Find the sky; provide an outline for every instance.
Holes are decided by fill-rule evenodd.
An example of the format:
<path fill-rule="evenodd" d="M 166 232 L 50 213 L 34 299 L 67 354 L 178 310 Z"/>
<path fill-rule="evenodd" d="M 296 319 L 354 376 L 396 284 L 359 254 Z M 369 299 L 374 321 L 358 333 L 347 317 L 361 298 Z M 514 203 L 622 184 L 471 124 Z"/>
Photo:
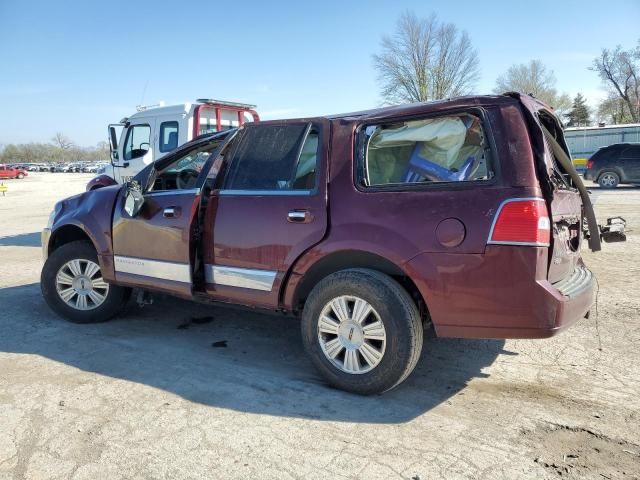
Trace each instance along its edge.
<path fill-rule="evenodd" d="M 375 107 L 382 104 L 371 55 L 379 52 L 381 35 L 394 33 L 399 16 L 408 9 L 423 17 L 435 12 L 440 20 L 452 23 L 467 31 L 479 55 L 481 74 L 475 93 L 492 93 L 496 78 L 512 65 L 539 58 L 554 72 L 559 90 L 572 96 L 581 91 L 593 106 L 604 96 L 599 78 L 587 68 L 603 47 L 633 47 L 640 37 L 640 0 L 594 1 L 454 1 L 419 0 L 371 1 L 326 0 L 322 2 L 280 1 L 205 2 L 147 1 L 46 1 L 0 0 L 0 144 L 49 141 L 55 132 L 63 132 L 79 145 L 90 146 L 106 139 L 107 125 L 135 112 L 136 105 L 149 105 L 164 101 L 167 105 L 193 101 L 197 98 L 214 98 L 256 104 L 263 119 L 282 118 L 339 113 Z"/>

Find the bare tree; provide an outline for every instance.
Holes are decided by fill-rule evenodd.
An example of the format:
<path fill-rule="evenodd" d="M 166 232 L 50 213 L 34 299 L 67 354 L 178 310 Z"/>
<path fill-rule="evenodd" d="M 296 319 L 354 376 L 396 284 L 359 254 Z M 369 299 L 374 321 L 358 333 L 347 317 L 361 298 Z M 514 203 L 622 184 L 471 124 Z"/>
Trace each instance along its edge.
<path fill-rule="evenodd" d="M 64 150 L 68 150 L 74 146 L 73 142 L 67 136 L 60 132 L 57 132 L 51 140 L 54 144 L 64 151 Z"/>
<path fill-rule="evenodd" d="M 541 60 L 532 60 L 527 64 L 521 64 L 513 65 L 502 75 L 497 78 L 494 93 L 502 93 L 510 91 L 514 91 L 531 94 L 543 102 L 554 108 L 559 115 L 565 115 L 572 106 L 571 98 L 565 93 L 560 94 L 556 88 L 556 81 L 553 71 L 548 70 Z"/>
<path fill-rule="evenodd" d="M 624 102 L 633 122 L 640 122 L 640 39 L 636 47 L 626 51 L 619 45 L 613 50 L 603 49 L 599 57 L 594 60 L 591 70 L 597 71 L 601 78 L 619 97 Z"/>
<path fill-rule="evenodd" d="M 392 36 L 383 36 L 381 43 L 382 53 L 373 56 L 374 65 L 378 72 L 378 79 L 382 86 L 381 95 L 386 103 L 407 103 L 434 100 L 467 94 L 471 92 L 479 78 L 479 63 L 477 53 L 473 47 L 466 31 L 461 31 L 453 24 L 440 23 L 434 14 L 425 19 L 418 18 L 414 13 L 406 12 L 398 21 L 396 33 Z"/>
<path fill-rule="evenodd" d="M 96 148 L 95 150 L 97 155 L 99 155 L 100 159 L 109 159 L 110 157 L 110 150 L 109 145 L 106 141 L 101 141 L 97 143 Z"/>

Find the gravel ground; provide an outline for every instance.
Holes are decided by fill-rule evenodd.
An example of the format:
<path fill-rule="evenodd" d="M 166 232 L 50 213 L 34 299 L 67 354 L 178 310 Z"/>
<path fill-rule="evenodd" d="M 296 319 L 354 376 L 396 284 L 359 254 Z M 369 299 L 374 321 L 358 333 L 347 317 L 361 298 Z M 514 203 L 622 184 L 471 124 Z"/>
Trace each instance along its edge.
<path fill-rule="evenodd" d="M 606 244 L 600 254 L 584 253 L 585 260 L 598 277 L 600 287 L 596 313 L 551 340 L 488 341 L 428 339 L 418 369 L 399 389 L 381 396 L 363 398 L 327 388 L 303 354 L 296 320 L 218 307 L 207 307 L 166 298 L 142 309 L 132 303 L 123 316 L 107 324 L 82 326 L 67 323 L 50 312 L 41 298 L 38 284 L 41 262 L 39 234 L 56 199 L 82 191 L 89 175 L 43 173 L 8 182 L 10 192 L 0 199 L 0 478 L 26 479 L 243 478 L 486 479 L 554 478 L 623 479 L 640 478 L 640 236 L 631 230 L 626 244 Z M 593 196 L 600 220 L 617 213 L 627 218 L 630 229 L 640 223 L 640 189 L 626 187 L 608 193 L 594 187 Z M 213 348 L 212 343 L 227 340 L 227 348 Z"/>

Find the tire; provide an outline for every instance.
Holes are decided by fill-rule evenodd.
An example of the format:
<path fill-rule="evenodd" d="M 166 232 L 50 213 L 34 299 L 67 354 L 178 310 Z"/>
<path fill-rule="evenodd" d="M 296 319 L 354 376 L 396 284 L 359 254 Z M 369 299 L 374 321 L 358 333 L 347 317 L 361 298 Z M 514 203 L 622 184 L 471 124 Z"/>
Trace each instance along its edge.
<path fill-rule="evenodd" d="M 415 303 L 405 289 L 389 276 L 373 270 L 363 269 L 348 269 L 331 274 L 318 283 L 308 297 L 303 311 L 301 328 L 304 348 L 317 368 L 331 386 L 350 392 L 365 395 L 381 393 L 393 389 L 408 377 L 415 367 L 420 356 L 423 342 L 423 324 Z M 347 316 L 336 315 L 332 303 L 346 305 Z M 373 308 L 367 316 L 356 314 L 362 305 L 361 300 Z M 371 339 L 372 332 L 379 338 L 378 320 L 382 323 L 384 340 Z M 369 347 L 373 347 L 377 356 L 371 356 Z M 326 351 L 335 355 L 333 361 Z M 353 322 L 359 315 L 361 322 Z M 339 322 L 340 316 L 348 320 Z M 326 333 L 330 330 L 339 333 Z M 333 321 L 328 323 L 326 317 Z"/>
<path fill-rule="evenodd" d="M 598 183 L 602 189 L 612 189 L 617 187 L 620 181 L 620 178 L 618 174 L 612 171 L 606 171 L 601 173 L 598 179 Z"/>
<path fill-rule="evenodd" d="M 19 173 L 17 176 L 17 179 L 22 179 L 24 178 L 24 174 L 23 173 Z"/>
<path fill-rule="evenodd" d="M 86 241 L 76 241 L 64 245 L 57 249 L 49 256 L 44 265 L 41 276 L 41 291 L 46 302 L 52 310 L 60 316 L 74 323 L 84 324 L 104 322 L 118 314 L 124 307 L 130 296 L 131 289 L 106 283 L 102 280 L 96 251 L 92 244 Z M 75 270 L 87 275 L 75 275 L 69 265 L 70 261 L 77 261 Z M 70 297 L 67 303 L 62 297 L 60 291 Z M 93 300 L 103 298 L 99 304 Z M 90 261 L 95 265 L 89 269 Z M 79 300 L 80 296 L 85 297 L 84 301 Z M 71 278 L 75 282 L 70 284 Z M 87 309 L 80 309 L 83 305 Z M 85 293 L 91 291 L 95 294 Z"/>

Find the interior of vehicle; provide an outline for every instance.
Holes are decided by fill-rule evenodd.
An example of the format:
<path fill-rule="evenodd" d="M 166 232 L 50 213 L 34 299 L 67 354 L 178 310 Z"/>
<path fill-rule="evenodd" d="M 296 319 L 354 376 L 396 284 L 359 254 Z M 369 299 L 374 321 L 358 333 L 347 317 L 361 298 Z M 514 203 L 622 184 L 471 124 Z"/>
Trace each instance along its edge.
<path fill-rule="evenodd" d="M 484 135 L 480 118 L 467 113 L 434 118 L 401 122 L 392 124 L 368 126 L 365 130 L 365 182 L 367 186 L 394 184 L 488 180 L 491 176 L 489 162 L 490 149 Z"/>
<path fill-rule="evenodd" d="M 232 190 L 313 190 L 316 185 L 317 155 L 320 134 L 309 124 L 297 124 L 295 125 L 278 125 L 247 129 L 237 141 L 230 142 L 213 160 L 211 156 L 224 138 L 193 149 L 157 165 L 158 171 L 149 192 L 194 189 L 197 185 L 203 169 L 208 169 L 207 177 L 204 181 L 204 189 L 208 191 L 212 189 L 220 171 L 224 168 L 228 168 L 223 185 L 217 187 Z M 228 166 L 224 163 L 225 155 L 233 155 Z M 204 166 L 211 162 L 211 168 Z"/>
<path fill-rule="evenodd" d="M 157 174 L 153 185 L 149 191 L 182 190 L 195 188 L 197 184 L 198 179 L 205 164 L 209 160 L 211 153 L 220 145 L 217 143 L 212 143 L 192 150 L 176 159 Z"/>

